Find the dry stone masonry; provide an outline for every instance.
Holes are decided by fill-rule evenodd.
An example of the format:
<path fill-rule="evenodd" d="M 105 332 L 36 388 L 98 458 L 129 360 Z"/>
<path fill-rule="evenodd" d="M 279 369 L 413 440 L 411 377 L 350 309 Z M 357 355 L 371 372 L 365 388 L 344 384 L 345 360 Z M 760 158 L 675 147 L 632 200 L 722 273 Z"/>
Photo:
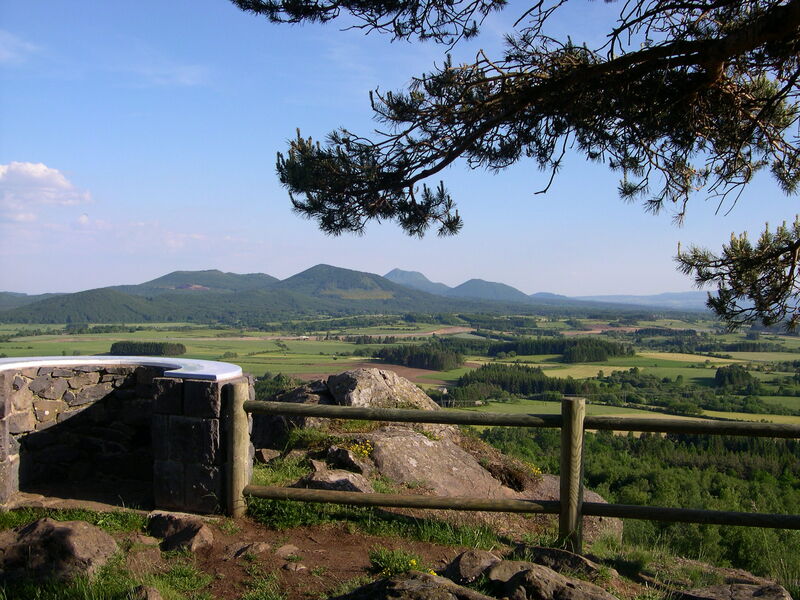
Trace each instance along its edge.
<path fill-rule="evenodd" d="M 198 370 L 177 376 L 163 366 L 152 366 L 143 358 L 140 364 L 105 364 L 99 356 L 96 364 L 56 365 L 0 362 L 0 438 L 0 507 L 11 501 L 15 493 L 57 481 L 74 481 L 122 480 L 152 487 L 154 507 L 204 513 L 221 511 L 225 479 L 224 406 L 227 394 L 226 384 L 241 380 L 241 370 L 233 365 L 220 377 Z"/>

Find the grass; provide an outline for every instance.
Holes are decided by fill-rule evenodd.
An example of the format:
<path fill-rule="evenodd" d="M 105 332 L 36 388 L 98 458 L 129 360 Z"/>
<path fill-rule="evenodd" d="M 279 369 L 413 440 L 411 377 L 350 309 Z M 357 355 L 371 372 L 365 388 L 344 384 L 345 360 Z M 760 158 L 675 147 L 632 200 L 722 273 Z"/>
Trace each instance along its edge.
<path fill-rule="evenodd" d="M 10 583 L 0 587 L 0 600 L 129 600 L 132 590 L 141 585 L 147 585 L 156 588 L 165 600 L 213 600 L 205 590 L 212 580 L 212 576 L 198 570 L 190 557 L 180 555 L 173 558 L 173 562 L 166 571 L 135 578 L 124 566 L 124 557 L 120 552 L 90 580 L 84 577 L 78 577 L 68 583 L 53 581 L 30 580 Z"/>
<path fill-rule="evenodd" d="M 47 517 L 59 521 L 83 521 L 99 527 L 110 533 L 125 532 L 143 532 L 147 521 L 145 516 L 129 511 L 100 512 L 83 509 L 57 509 L 35 508 L 23 508 L 17 510 L 0 512 L 0 529 L 7 529 L 29 524 L 36 520 Z"/>
<path fill-rule="evenodd" d="M 311 469 L 304 457 L 287 457 L 285 458 L 278 458 L 271 461 L 269 466 L 265 465 L 254 465 L 252 481 L 253 485 L 274 486 L 281 486 L 293 483 L 311 472 Z"/>
<path fill-rule="evenodd" d="M 280 500 L 268 500 L 252 497 L 247 499 L 249 516 L 258 522 L 269 527 L 280 530 L 302 526 L 314 526 L 337 523 L 344 523 L 348 528 L 371 535 L 404 538 L 450 546 L 464 546 L 485 549 L 492 549 L 505 544 L 507 540 L 501 538 L 487 527 L 474 527 L 458 526 L 436 520 L 412 518 L 369 507 L 356 507 L 331 504 L 309 503 Z"/>
<path fill-rule="evenodd" d="M 209 574 L 205 573 L 197 568 L 190 557 L 178 557 L 177 561 L 168 568 L 165 572 L 147 575 L 143 579 L 144 583 L 158 589 L 161 593 L 165 600 L 178 600 L 184 598 L 200 600 L 212 600 L 203 590 L 212 583 L 213 577 Z"/>
<path fill-rule="evenodd" d="M 330 597 L 335 597 L 349 593 L 362 586 L 372 582 L 372 578 L 366 575 L 362 575 L 336 584 L 334 586 L 324 593 L 319 595 L 319 600 L 325 600 Z"/>
<path fill-rule="evenodd" d="M 431 573 L 435 573 L 418 555 L 399 549 L 390 549 L 383 547 L 375 547 L 369 551 L 370 569 L 373 573 L 380 575 L 382 577 L 391 577 L 399 574 L 406 573 L 413 570 Z"/>
<path fill-rule="evenodd" d="M 524 399 L 514 403 L 491 402 L 484 406 L 465 409 L 461 408 L 456 410 L 467 410 L 477 412 L 490 412 L 508 414 L 561 414 L 561 403 Z M 652 411 L 621 407 L 591 404 L 586 404 L 587 415 L 594 416 L 633 416 L 645 418 L 691 418 L 665 414 Z"/>
<path fill-rule="evenodd" d="M 239 600 L 285 600 L 285 594 L 281 592 L 277 577 L 273 574 L 268 574 L 264 572 L 260 565 L 253 563 L 248 566 L 247 571 L 251 578 L 246 585 L 247 589 Z"/>
<path fill-rule="evenodd" d="M 777 405 L 796 410 L 800 410 L 800 397 L 790 396 L 769 396 L 759 395 L 762 401 L 769 404 Z"/>
<path fill-rule="evenodd" d="M 744 421 L 752 421 L 757 422 L 764 421 L 773 423 L 790 424 L 800 425 L 800 416 L 763 414 L 756 414 L 737 412 L 728 412 L 704 410 L 702 414 L 705 416 Z"/>

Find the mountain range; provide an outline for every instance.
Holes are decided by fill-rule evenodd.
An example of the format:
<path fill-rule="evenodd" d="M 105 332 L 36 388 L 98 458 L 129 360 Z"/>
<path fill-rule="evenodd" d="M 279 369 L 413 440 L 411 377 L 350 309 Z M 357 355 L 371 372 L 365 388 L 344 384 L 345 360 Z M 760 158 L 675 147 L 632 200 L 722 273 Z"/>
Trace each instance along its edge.
<path fill-rule="evenodd" d="M 547 293 L 526 294 L 506 284 L 473 279 L 454 287 L 428 280 L 422 273 L 395 269 L 383 276 L 321 264 L 282 280 L 263 273 L 237 274 L 215 270 L 195 271 L 176 271 L 145 283 L 107 287 L 68 294 L 27 295 L 11 292 L 0 292 L 0 322 L 45 323 L 102 323 L 178 321 L 235 323 L 248 325 L 299 317 L 372 313 L 423 312 L 566 313 L 571 314 L 651 310 L 665 305 L 658 304 L 659 298 L 672 310 L 702 310 L 706 293 L 666 294 L 655 296 L 622 296 L 573 298 Z"/>

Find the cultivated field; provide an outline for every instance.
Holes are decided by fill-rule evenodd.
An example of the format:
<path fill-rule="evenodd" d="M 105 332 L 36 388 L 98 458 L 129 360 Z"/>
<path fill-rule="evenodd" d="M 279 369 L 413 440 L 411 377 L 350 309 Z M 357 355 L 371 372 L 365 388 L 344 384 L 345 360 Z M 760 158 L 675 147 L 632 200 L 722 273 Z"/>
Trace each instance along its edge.
<path fill-rule="evenodd" d="M 632 356 L 622 356 L 599 362 L 566 364 L 555 354 L 511 356 L 500 360 L 484 356 L 467 356 L 465 366 L 447 371 L 434 371 L 385 364 L 371 358 L 372 352 L 382 346 L 375 343 L 359 344 L 343 339 L 349 336 L 393 336 L 397 343 L 419 343 L 433 335 L 477 338 L 467 326 L 445 326 L 434 323 L 409 323 L 400 321 L 373 327 L 333 327 L 316 335 L 299 335 L 286 331 L 255 331 L 180 323 L 129 325 L 130 329 L 144 329 L 107 333 L 64 334 L 64 326 L 0 324 L 0 353 L 9 356 L 58 356 L 107 354 L 113 342 L 127 340 L 183 343 L 187 349 L 185 357 L 231 362 L 241 366 L 243 370 L 256 376 L 281 373 L 303 380 L 319 378 L 353 368 L 376 366 L 393 370 L 426 389 L 455 385 L 460 376 L 489 362 L 519 363 L 542 368 L 548 376 L 563 378 L 594 378 L 601 371 L 606 374 L 635 367 L 641 372 L 674 381 L 680 377 L 687 384 L 713 387 L 716 368 L 736 363 L 748 366 L 751 374 L 763 382 L 761 397 L 765 403 L 800 411 L 800 397 L 781 395 L 776 377 L 791 377 L 793 373 L 773 373 L 765 363 L 800 359 L 800 355 L 792 352 L 728 352 L 731 358 L 720 358 L 696 354 L 643 350 Z M 498 412 L 559 412 L 559 403 L 522 401 L 518 403 L 493 403 L 475 410 L 490 410 Z M 573 321 L 540 319 L 538 327 L 581 334 L 579 327 L 591 330 L 608 329 L 608 322 L 586 319 L 577 324 Z M 761 414 L 706 412 L 706 416 L 737 419 L 768 420 L 773 422 L 800 423 L 800 417 Z M 632 415 L 659 418 L 659 412 L 590 404 L 589 414 Z M 654 327 L 711 331 L 711 322 L 690 323 L 673 320 L 640 322 L 638 327 Z M 761 340 L 781 344 L 790 349 L 800 349 L 800 339 L 789 336 L 764 336 Z M 744 339 L 740 334 L 721 334 L 714 337 L 729 343 Z M 762 363 L 768 368 L 755 370 Z M 24 335 L 35 331 L 41 335 Z M 620 332 L 629 328 L 616 328 Z"/>

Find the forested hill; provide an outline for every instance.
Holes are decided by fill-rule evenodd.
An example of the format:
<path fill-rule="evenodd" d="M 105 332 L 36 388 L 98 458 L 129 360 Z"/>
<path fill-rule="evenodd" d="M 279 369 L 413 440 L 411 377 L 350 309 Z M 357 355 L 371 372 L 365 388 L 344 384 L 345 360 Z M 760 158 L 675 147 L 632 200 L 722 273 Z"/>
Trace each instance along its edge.
<path fill-rule="evenodd" d="M 27 305 L 44 299 L 58 296 L 59 294 L 55 294 L 51 293 L 47 294 L 30 295 L 22 293 L 8 292 L 0 292 L 0 310 L 5 310 Z"/>
<path fill-rule="evenodd" d="M 237 292 L 253 290 L 263 290 L 271 287 L 280 280 L 264 273 L 241 274 L 227 273 L 216 270 L 206 270 L 202 271 L 176 271 L 150 281 L 136 285 L 113 286 L 111 289 L 125 293 L 140 296 L 153 296 L 176 291 L 194 292 L 201 291 L 228 292 Z"/>
<path fill-rule="evenodd" d="M 117 286 L 61 295 L 43 295 L 39 301 L 19 302 L 16 294 L 7 294 L 5 306 L 0 302 L 0 322 L 39 323 L 203 322 L 259 326 L 269 321 L 318 316 L 341 316 L 376 313 L 451 313 L 455 312 L 584 316 L 588 314 L 638 314 L 645 310 L 651 315 L 653 310 L 628 306 L 570 300 L 556 301 L 549 297 L 541 303 L 507 286 L 512 293 L 499 293 L 493 300 L 476 296 L 460 298 L 433 294 L 399 284 L 378 275 L 325 265 L 318 265 L 281 281 L 262 273 L 242 275 L 217 271 L 177 271 L 142 284 Z M 469 287 L 489 290 L 485 295 L 491 297 L 501 284 L 473 281 Z"/>

